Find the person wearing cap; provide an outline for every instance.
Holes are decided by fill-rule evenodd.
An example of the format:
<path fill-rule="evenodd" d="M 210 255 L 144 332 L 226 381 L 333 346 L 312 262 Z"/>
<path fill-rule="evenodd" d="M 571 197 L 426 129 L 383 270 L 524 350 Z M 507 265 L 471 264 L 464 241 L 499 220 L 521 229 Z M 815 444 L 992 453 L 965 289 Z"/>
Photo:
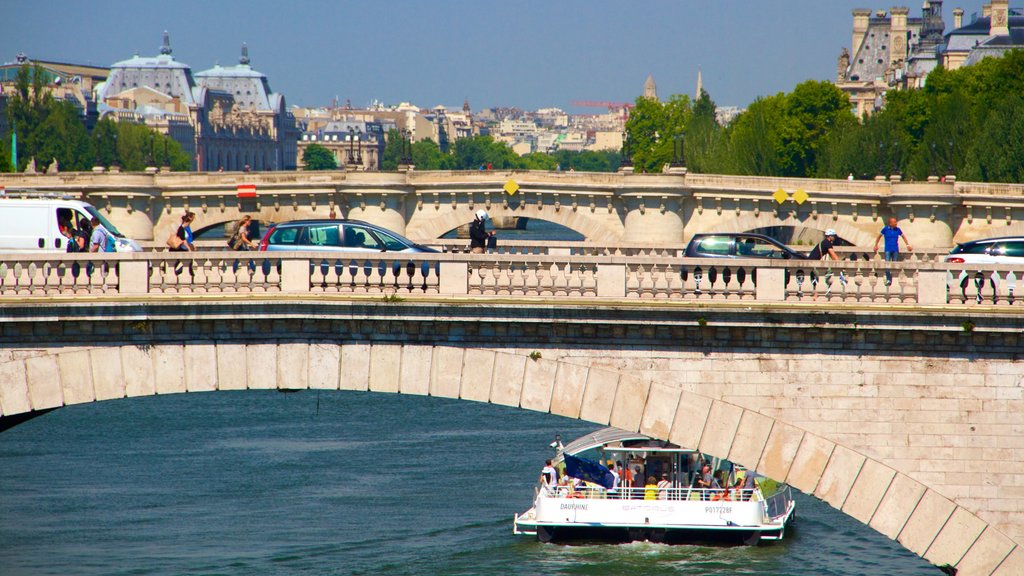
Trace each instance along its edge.
<path fill-rule="evenodd" d="M 659 480 L 657 484 L 658 492 L 658 499 L 663 500 L 668 499 L 669 495 L 669 488 L 671 487 L 671 483 L 669 480 L 668 473 L 662 472 L 660 482 Z"/>
<path fill-rule="evenodd" d="M 829 259 L 838 261 L 840 259 L 833 246 L 837 236 L 835 229 L 830 228 L 825 231 L 825 235 L 821 242 L 813 248 L 808 255 L 808 259 L 813 260 L 818 260 L 825 259 L 826 255 Z M 826 295 L 831 292 L 832 277 L 833 275 L 831 268 L 826 271 L 825 282 L 827 286 Z M 818 283 L 818 275 L 812 270 L 810 275 L 811 276 L 812 292 Z M 846 283 L 846 279 L 844 274 L 840 271 L 840 281 L 844 286 Z M 813 298 L 816 299 L 818 292 L 813 292 Z"/>
<path fill-rule="evenodd" d="M 807 257 L 811 260 L 822 260 L 826 255 L 833 260 L 840 260 L 834 249 L 834 245 L 837 235 L 835 230 L 830 228 L 826 230 L 823 240 L 811 250 Z"/>
<path fill-rule="evenodd" d="M 470 252 L 476 254 L 483 254 L 485 250 L 490 234 L 487 233 L 485 223 L 488 218 L 488 214 L 485 210 L 481 209 L 475 213 L 475 217 L 469 228 L 470 242 Z"/>

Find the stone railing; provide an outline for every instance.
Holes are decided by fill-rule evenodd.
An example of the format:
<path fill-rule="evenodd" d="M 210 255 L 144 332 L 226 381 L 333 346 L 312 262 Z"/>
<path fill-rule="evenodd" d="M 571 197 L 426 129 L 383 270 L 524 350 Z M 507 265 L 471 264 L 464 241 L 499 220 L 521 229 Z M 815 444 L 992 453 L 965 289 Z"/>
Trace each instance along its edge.
<path fill-rule="evenodd" d="M 876 260 L 810 261 L 778 261 L 743 259 L 684 259 L 653 256 L 607 256 L 535 254 L 330 254 L 306 252 L 198 252 L 188 253 L 84 254 L 51 256 L 29 255 L 0 255 L 0 306 L 5 298 L 222 294 L 229 295 L 269 293 L 393 296 L 518 297 L 635 300 L 790 302 L 869 305 L 1019 305 L 1024 266 L 968 265 L 937 262 L 910 262 L 888 263 Z"/>
<path fill-rule="evenodd" d="M 683 258 L 687 243 L 655 245 L 648 243 L 629 243 L 625 242 L 613 243 L 578 241 L 515 240 L 499 243 L 497 249 L 492 251 L 495 254 L 506 254 L 604 256 L 644 256 L 674 258 Z M 941 248 L 931 248 L 902 253 L 901 260 L 909 262 L 926 262 L 939 261 L 949 253 L 949 249 Z M 837 252 L 843 260 L 860 260 L 883 261 L 882 253 L 863 248 L 847 246 L 835 248 Z M 424 245 L 432 247 L 446 253 L 468 253 L 468 239 L 442 239 L 422 242 Z M 226 239 L 196 241 L 196 247 L 204 251 L 227 251 Z M 162 242 L 150 241 L 139 242 L 144 249 L 165 252 L 167 247 Z M 805 253 L 810 250 L 811 246 L 789 246 L 796 251 Z"/>

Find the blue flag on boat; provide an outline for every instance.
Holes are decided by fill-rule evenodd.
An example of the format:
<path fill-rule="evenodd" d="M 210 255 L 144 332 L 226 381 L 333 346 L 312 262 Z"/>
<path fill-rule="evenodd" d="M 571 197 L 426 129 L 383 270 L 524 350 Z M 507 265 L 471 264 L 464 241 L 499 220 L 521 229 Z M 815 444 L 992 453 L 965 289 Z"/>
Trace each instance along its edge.
<path fill-rule="evenodd" d="M 599 463 L 594 461 L 565 454 L 564 458 L 566 474 L 571 477 L 578 478 L 585 481 L 601 485 L 607 489 L 611 489 L 614 484 L 614 479 L 613 475 L 609 469 Z"/>

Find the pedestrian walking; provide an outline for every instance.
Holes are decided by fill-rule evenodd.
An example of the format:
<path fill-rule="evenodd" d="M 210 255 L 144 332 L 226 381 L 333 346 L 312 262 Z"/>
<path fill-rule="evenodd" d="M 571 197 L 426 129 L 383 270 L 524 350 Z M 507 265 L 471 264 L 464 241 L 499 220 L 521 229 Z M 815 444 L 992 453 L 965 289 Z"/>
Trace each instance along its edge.
<path fill-rule="evenodd" d="M 897 225 L 898 221 L 895 217 L 890 217 L 887 224 L 880 232 L 875 241 L 874 248 L 874 253 L 878 252 L 879 243 L 884 237 L 884 260 L 887 262 L 898 262 L 900 259 L 899 246 L 899 239 L 902 238 L 907 248 L 908 253 L 913 251 L 907 237 Z M 887 268 L 885 273 L 886 279 L 886 286 L 891 285 L 892 281 L 891 271 Z"/>

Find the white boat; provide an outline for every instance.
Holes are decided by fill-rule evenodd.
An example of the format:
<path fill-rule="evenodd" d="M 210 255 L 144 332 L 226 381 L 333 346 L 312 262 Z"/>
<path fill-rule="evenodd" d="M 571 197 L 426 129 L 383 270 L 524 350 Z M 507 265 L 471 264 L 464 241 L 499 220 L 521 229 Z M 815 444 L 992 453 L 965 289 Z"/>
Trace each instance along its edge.
<path fill-rule="evenodd" d="M 533 507 L 514 517 L 514 533 L 535 536 L 542 542 L 588 539 L 677 543 L 718 542 L 755 545 L 761 542 L 783 540 L 787 523 L 795 516 L 795 506 L 788 486 L 753 474 L 728 461 L 704 456 L 700 452 L 611 427 L 577 439 L 563 448 L 557 440 L 553 445 L 559 453 L 551 462 L 560 473 L 559 485 L 551 485 L 541 480 L 536 488 Z M 622 473 L 620 486 L 600 485 L 602 472 L 611 461 Z M 715 477 L 711 488 L 695 487 L 706 463 Z M 567 481 L 566 468 L 589 482 Z M 646 481 L 650 476 L 661 482 L 660 486 Z"/>

